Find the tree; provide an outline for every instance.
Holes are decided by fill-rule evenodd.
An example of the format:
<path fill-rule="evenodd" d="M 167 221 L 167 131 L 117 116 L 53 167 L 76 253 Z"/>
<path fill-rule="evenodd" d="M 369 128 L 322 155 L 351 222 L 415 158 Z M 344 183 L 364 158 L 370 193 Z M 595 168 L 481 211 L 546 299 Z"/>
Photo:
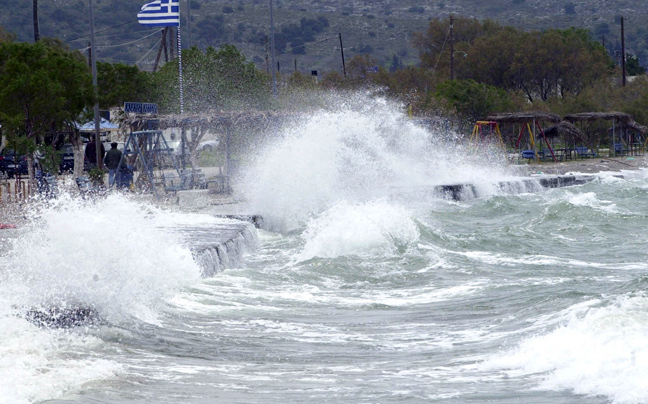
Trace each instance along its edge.
<path fill-rule="evenodd" d="M 431 68 L 444 72 L 449 78 L 450 48 L 448 44 L 449 36 L 449 19 L 442 20 L 437 18 L 430 21 L 428 28 L 426 32 L 413 34 L 413 46 L 418 49 L 422 67 Z M 453 30 L 453 35 L 456 49 L 465 49 L 470 47 L 478 38 L 486 35 L 490 35 L 502 29 L 500 25 L 494 21 L 488 20 L 481 22 L 475 18 L 471 18 L 460 17 L 454 19 Z"/>
<path fill-rule="evenodd" d="M 253 63 L 247 62 L 237 48 L 231 45 L 222 45 L 219 50 L 209 47 L 203 52 L 195 46 L 182 52 L 185 105 L 186 112 L 198 113 L 216 109 L 238 109 L 263 107 L 269 101 L 269 94 L 266 75 L 256 69 Z M 157 72 L 153 74 L 153 98 L 160 105 L 160 109 L 165 112 L 179 112 L 178 96 L 179 92 L 177 59 L 172 62 L 166 64 Z"/>
<path fill-rule="evenodd" d="M 140 71 L 137 66 L 130 66 L 117 63 L 113 64 L 97 61 L 97 68 L 98 93 L 100 109 L 108 109 L 112 107 L 122 106 L 126 102 L 131 101 L 146 102 L 150 101 L 151 75 L 148 73 Z"/>
<path fill-rule="evenodd" d="M 13 42 L 15 39 L 17 37 L 13 34 L 9 32 L 2 27 L 0 25 L 0 44 L 8 42 Z"/>
<path fill-rule="evenodd" d="M 628 55 L 626 59 L 626 66 L 627 72 L 629 76 L 634 76 L 646 73 L 646 68 L 640 65 L 638 57 L 633 55 Z"/>
<path fill-rule="evenodd" d="M 48 131 L 59 130 L 65 126 L 71 127 L 83 110 L 93 104 L 92 78 L 88 67 L 80 53 L 67 51 L 61 42 L 44 39 L 35 44 L 21 43 L 6 43 L 0 45 L 0 120 L 3 126 L 3 132 L 22 145 L 23 151 L 28 153 L 29 173 L 30 178 L 34 179 L 33 152 L 38 144 L 44 144 L 45 136 Z M 78 164 L 83 167 L 82 161 Z"/>
<path fill-rule="evenodd" d="M 482 119 L 493 113 L 500 112 L 510 111 L 514 106 L 508 94 L 502 89 L 487 85 L 478 83 L 473 80 L 449 80 L 440 84 L 437 88 L 436 97 L 447 100 L 449 106 L 455 109 L 459 116 L 471 121 Z"/>
<path fill-rule="evenodd" d="M 472 79 L 482 83 L 513 91 L 522 90 L 530 102 L 539 99 L 545 101 L 554 96 L 564 97 L 568 93 L 577 94 L 600 77 L 610 75 L 613 65 L 612 61 L 603 47 L 597 42 L 592 40 L 588 31 L 580 29 L 555 30 L 524 32 L 511 27 L 502 27 L 495 23 L 487 20 L 482 23 L 476 20 L 457 18 L 455 25 L 455 53 L 465 57 L 455 57 L 455 76 L 459 79 Z M 442 77 L 448 77 L 450 57 L 448 46 L 448 22 L 433 19 L 430 23 L 427 33 L 414 34 L 414 44 L 419 49 L 422 66 L 435 69 Z"/>

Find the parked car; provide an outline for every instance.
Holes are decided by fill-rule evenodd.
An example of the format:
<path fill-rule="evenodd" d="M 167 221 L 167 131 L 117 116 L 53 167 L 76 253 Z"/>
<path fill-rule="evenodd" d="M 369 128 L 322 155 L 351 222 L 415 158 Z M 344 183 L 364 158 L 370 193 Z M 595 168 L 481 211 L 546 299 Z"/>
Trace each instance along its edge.
<path fill-rule="evenodd" d="M 211 152 L 217 148 L 219 144 L 219 140 L 208 140 L 199 143 L 196 149 L 198 153 L 202 152 L 205 152 L 209 153 Z"/>
<path fill-rule="evenodd" d="M 4 148 L 0 153 L 0 171 L 7 175 L 9 177 L 13 177 L 17 174 L 22 175 L 26 175 L 28 172 L 27 156 L 23 155 L 18 157 L 13 149 Z"/>
<path fill-rule="evenodd" d="M 61 149 L 59 149 L 59 153 L 61 153 L 61 161 L 59 165 L 59 173 L 68 173 L 73 171 L 75 166 L 74 161 L 74 153 L 72 144 L 67 143 L 63 145 Z M 89 170 L 89 165 L 87 160 L 84 156 L 84 170 L 87 171 Z"/>

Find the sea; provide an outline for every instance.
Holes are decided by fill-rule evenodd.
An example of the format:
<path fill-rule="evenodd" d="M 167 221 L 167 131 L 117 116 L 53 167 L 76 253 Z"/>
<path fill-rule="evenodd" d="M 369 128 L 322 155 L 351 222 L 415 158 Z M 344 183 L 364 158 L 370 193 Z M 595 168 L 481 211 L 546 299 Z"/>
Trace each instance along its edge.
<path fill-rule="evenodd" d="M 251 227 L 246 252 L 221 271 L 207 277 L 184 230 L 195 227 L 206 244 L 235 219 L 220 218 L 216 204 L 190 210 L 175 206 L 163 206 L 116 192 L 100 198 L 81 198 L 63 192 L 54 200 L 34 200 L 22 209 L 19 229 L 0 230 L 0 403 L 470 403 L 633 404 L 648 403 L 648 203 L 648 169 L 600 174 L 586 184 L 554 189 L 503 188 L 496 184 L 520 180 L 522 173 L 499 156 L 493 145 L 469 145 L 440 118 L 430 125 L 408 118 L 404 107 L 376 96 L 346 96 L 274 129 L 251 155 L 241 160 L 241 175 L 234 183 L 235 197 L 264 219 L 260 228 Z M 61 327 L 40 324 L 28 313 L 85 308 L 94 314 L 87 322 Z M 479 192 L 470 198 L 452 200 L 432 191 L 439 184 L 471 183 Z"/>

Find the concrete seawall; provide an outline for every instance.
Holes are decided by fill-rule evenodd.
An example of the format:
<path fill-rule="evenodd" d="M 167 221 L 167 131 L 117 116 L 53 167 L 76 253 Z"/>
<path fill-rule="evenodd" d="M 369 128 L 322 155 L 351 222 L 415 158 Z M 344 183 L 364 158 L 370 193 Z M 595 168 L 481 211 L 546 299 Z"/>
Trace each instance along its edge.
<path fill-rule="evenodd" d="M 521 178 L 517 180 L 503 181 L 496 183 L 496 186 L 502 194 L 517 194 L 522 193 L 537 192 L 544 188 L 557 188 L 584 184 L 599 178 L 594 175 L 544 175 L 535 177 Z M 467 184 L 461 184 L 441 185 L 434 187 L 434 193 L 441 198 L 458 201 L 473 199 L 485 196 L 480 194 L 479 187 L 473 184 L 465 183 Z"/>
<path fill-rule="evenodd" d="M 253 252 L 258 249 L 258 239 L 256 231 L 252 224 L 241 220 L 223 219 L 222 223 L 203 226 L 179 227 L 174 229 L 182 238 L 190 248 L 196 261 L 201 266 L 203 277 L 210 277 L 226 269 L 240 266 L 244 259 L 244 254 Z"/>

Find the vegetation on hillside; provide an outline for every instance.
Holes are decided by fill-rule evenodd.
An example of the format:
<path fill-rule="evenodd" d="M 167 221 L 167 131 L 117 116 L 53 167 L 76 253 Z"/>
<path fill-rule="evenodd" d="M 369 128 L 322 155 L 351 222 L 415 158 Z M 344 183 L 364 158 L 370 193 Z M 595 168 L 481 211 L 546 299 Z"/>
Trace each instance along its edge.
<path fill-rule="evenodd" d="M 524 31 L 488 20 L 481 21 L 473 18 L 456 18 L 454 27 L 455 41 L 454 80 L 450 79 L 450 53 L 447 43 L 448 20 L 433 19 L 426 30 L 413 34 L 420 59 L 420 65 L 403 67 L 396 59 L 389 68 L 381 66 L 376 58 L 368 54 L 352 56 L 346 63 L 346 76 L 334 70 L 320 79 L 297 72 L 278 75 L 279 98 L 271 97 L 271 75 L 252 64 L 234 45 L 184 49 L 182 55 L 183 62 L 185 111 L 189 113 L 208 113 L 215 110 L 298 110 L 317 105 L 320 93 L 371 89 L 399 101 L 413 114 L 419 116 L 443 116 L 455 121 L 458 127 L 470 127 L 474 121 L 499 112 L 539 110 L 564 115 L 571 113 L 595 111 L 617 111 L 630 113 L 639 123 L 648 124 L 648 80 L 645 75 L 632 81 L 625 87 L 620 86 L 619 73 L 608 53 L 587 31 L 573 28 L 560 30 Z M 81 53 L 71 50 L 60 41 L 44 38 L 36 44 L 15 41 L 12 35 L 0 29 L 0 122 L 3 136 L 27 151 L 55 149 L 60 132 L 68 132 L 69 140 L 78 145 L 78 134 L 74 134 L 73 124 L 91 111 L 94 100 L 89 69 Z M 177 58 L 154 73 L 144 72 L 136 67 L 117 63 L 98 63 L 99 101 L 102 108 L 121 107 L 126 100 L 156 102 L 163 113 L 179 113 L 179 83 Z"/>
<path fill-rule="evenodd" d="M 322 72 L 341 71 L 340 54 L 336 36 L 342 33 L 346 55 L 350 58 L 367 53 L 377 60 L 378 65 L 389 69 L 395 55 L 405 67 L 418 65 L 418 56 L 410 41 L 412 32 L 423 31 L 431 19 L 447 20 L 450 15 L 475 17 L 482 21 L 488 19 L 519 29 L 540 31 L 578 27 L 589 31 L 594 40 L 605 43 L 605 48 L 618 65 L 621 50 L 620 31 L 621 16 L 625 17 L 626 48 L 639 65 L 648 66 L 648 31 L 644 23 L 647 12 L 641 0 L 626 0 L 621 9 L 618 2 L 592 2 L 584 0 L 558 2 L 547 0 L 495 0 L 487 1 L 457 0 L 452 2 L 436 1 L 423 4 L 415 0 L 383 0 L 356 2 L 340 2 L 336 0 L 276 0 L 275 5 L 275 24 L 277 60 L 284 70 L 292 68 L 296 58 L 298 71 L 305 72 L 316 69 Z M 209 0 L 182 1 L 182 33 L 184 45 L 217 48 L 223 44 L 232 44 L 259 68 L 266 69 L 266 36 L 270 35 L 268 0 L 231 0 L 224 2 Z M 155 29 L 137 25 L 136 14 L 145 1 L 115 0 L 94 0 L 99 60 L 112 63 L 138 64 L 144 70 L 152 70 L 160 36 Z M 44 37 L 58 37 L 74 49 L 86 49 L 89 41 L 88 1 L 60 0 L 53 2 L 39 2 L 40 31 Z M 0 15 L 0 25 L 14 33 L 20 41 L 32 41 L 32 2 L 27 0 L 0 0 L 0 5 L 11 12 Z"/>

